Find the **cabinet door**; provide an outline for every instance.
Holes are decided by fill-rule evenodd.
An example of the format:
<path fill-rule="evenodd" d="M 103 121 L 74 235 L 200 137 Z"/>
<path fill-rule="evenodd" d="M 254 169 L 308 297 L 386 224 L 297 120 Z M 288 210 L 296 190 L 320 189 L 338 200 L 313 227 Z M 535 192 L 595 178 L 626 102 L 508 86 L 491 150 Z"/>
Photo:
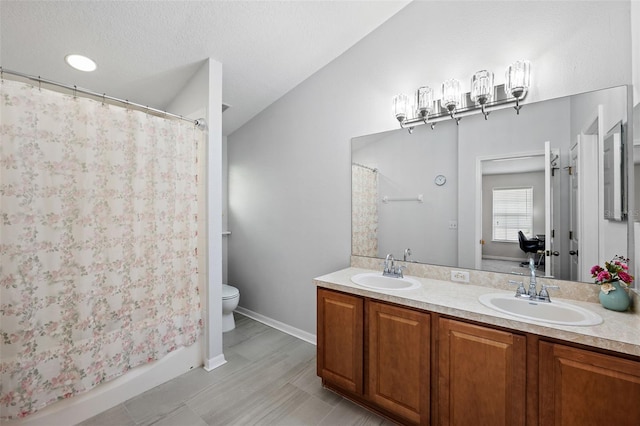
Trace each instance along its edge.
<path fill-rule="evenodd" d="M 429 424 L 430 393 L 430 315 L 425 313 L 372 301 L 367 301 L 368 331 L 368 398 L 379 406 L 415 424 Z"/>
<path fill-rule="evenodd" d="M 584 426 L 597 425 L 636 426 L 640 425 L 640 363 L 608 355 L 601 354 L 552 343 L 541 342 L 539 358 L 540 390 L 540 425 Z"/>
<path fill-rule="evenodd" d="M 477 425 L 508 426 L 525 425 L 526 366 L 526 338 L 520 335 L 479 326 L 441 318 L 439 322 L 438 375 L 438 425 Z"/>
<path fill-rule="evenodd" d="M 359 394 L 363 394 L 363 325 L 364 317 L 363 308 L 364 304 L 362 298 L 319 288 L 317 294 L 317 374 L 324 380 L 345 390 Z"/>

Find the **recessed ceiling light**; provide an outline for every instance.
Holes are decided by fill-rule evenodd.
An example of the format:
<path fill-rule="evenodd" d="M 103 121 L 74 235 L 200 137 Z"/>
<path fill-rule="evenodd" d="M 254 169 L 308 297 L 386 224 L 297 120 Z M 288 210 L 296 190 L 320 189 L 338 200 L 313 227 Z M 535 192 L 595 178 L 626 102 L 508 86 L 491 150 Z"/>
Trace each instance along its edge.
<path fill-rule="evenodd" d="M 82 55 L 74 54 L 70 54 L 64 57 L 67 64 L 76 69 L 82 71 L 89 72 L 94 71 L 97 67 L 96 63 L 88 57 Z"/>

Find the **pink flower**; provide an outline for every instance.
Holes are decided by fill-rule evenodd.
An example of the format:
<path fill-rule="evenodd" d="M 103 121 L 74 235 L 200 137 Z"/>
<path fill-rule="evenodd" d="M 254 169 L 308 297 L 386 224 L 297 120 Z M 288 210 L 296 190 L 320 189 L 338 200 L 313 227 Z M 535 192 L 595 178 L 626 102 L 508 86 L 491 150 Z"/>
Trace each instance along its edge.
<path fill-rule="evenodd" d="M 608 271 L 604 270 L 601 270 L 597 275 L 597 281 L 604 282 L 608 281 L 611 279 L 611 275 Z"/>
<path fill-rule="evenodd" d="M 598 265 L 594 265 L 591 269 L 590 272 L 594 277 L 600 272 L 604 269 Z"/>
<path fill-rule="evenodd" d="M 624 263 L 619 261 L 616 261 L 615 264 L 619 266 L 624 270 L 628 270 L 628 268 L 627 264 Z"/>
<path fill-rule="evenodd" d="M 627 273 L 623 271 L 620 271 L 618 274 L 619 279 L 628 284 L 629 284 L 633 281 L 633 277 L 631 276 Z"/>

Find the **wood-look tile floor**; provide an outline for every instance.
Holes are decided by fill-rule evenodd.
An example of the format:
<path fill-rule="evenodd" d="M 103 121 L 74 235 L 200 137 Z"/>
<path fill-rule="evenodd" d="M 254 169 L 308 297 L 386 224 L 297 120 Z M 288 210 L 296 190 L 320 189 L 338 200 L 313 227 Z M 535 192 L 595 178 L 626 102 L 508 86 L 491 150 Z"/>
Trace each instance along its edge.
<path fill-rule="evenodd" d="M 224 334 L 223 341 L 226 364 L 210 372 L 197 368 L 131 399 L 80 424 L 84 426 L 137 426 L 141 425 L 174 426 L 241 425 L 281 425 L 285 426 L 312 425 L 342 426 L 347 425 L 391 425 L 394 424 L 323 388 L 320 380 L 316 375 L 316 347 L 308 343 L 236 313 L 236 329 Z"/>

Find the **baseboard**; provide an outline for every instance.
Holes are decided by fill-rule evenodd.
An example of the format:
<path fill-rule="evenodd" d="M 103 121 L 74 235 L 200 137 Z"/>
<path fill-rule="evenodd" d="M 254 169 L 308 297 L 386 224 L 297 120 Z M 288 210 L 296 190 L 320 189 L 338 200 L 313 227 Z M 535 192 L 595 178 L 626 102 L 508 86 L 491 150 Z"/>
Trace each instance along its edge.
<path fill-rule="evenodd" d="M 213 358 L 206 360 L 204 360 L 204 364 L 203 368 L 208 372 L 209 372 L 223 365 L 227 362 L 224 356 L 224 354 L 221 354 Z"/>
<path fill-rule="evenodd" d="M 517 262 L 528 261 L 528 258 L 521 258 L 511 257 L 501 256 L 487 255 L 483 255 L 482 257 L 483 259 L 492 260 L 512 261 Z"/>
<path fill-rule="evenodd" d="M 312 334 L 289 325 L 273 319 L 239 306 L 235 311 L 236 312 L 250 318 L 276 329 L 300 339 L 312 344 L 317 345 L 317 339 L 315 334 Z"/>

